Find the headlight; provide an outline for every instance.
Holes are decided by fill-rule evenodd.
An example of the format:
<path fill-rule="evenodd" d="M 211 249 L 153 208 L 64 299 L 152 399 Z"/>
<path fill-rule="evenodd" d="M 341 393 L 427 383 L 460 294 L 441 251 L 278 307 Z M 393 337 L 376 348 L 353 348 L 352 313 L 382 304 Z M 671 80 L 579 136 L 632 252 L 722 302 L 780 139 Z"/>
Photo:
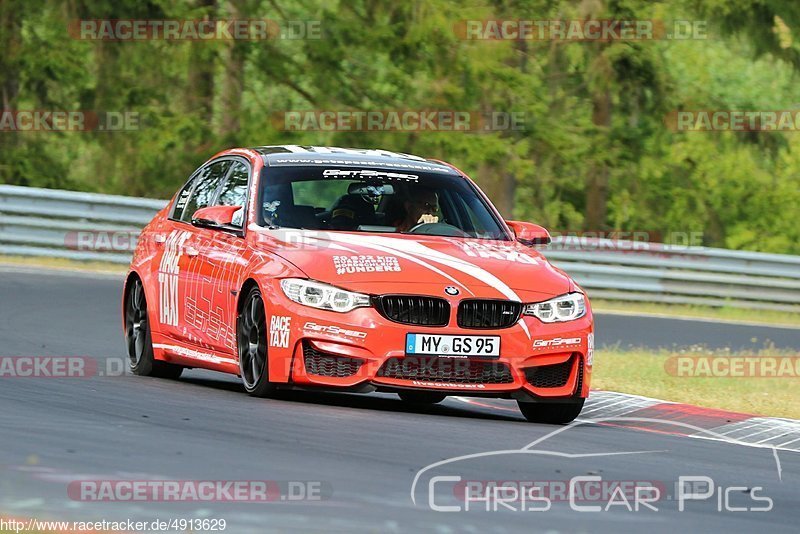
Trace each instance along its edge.
<path fill-rule="evenodd" d="M 576 292 L 556 297 L 546 301 L 526 305 L 524 312 L 525 315 L 535 316 L 543 322 L 548 323 L 571 321 L 579 318 L 585 315 L 586 311 L 585 295 Z"/>
<path fill-rule="evenodd" d="M 370 296 L 352 292 L 321 283 L 303 279 L 282 279 L 281 287 L 287 298 L 295 302 L 311 307 L 339 312 L 348 312 L 356 308 L 370 306 Z"/>

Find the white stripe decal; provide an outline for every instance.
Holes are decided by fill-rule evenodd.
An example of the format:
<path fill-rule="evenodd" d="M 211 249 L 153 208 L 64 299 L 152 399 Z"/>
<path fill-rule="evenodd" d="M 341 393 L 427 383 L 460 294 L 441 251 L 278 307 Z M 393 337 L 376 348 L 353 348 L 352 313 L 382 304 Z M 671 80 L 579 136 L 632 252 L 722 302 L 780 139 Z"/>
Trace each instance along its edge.
<path fill-rule="evenodd" d="M 357 251 L 339 244 L 330 242 L 322 242 L 318 239 L 313 237 L 303 236 L 302 239 L 303 243 L 314 246 L 319 247 L 325 246 L 330 248 L 336 250 L 347 252 L 354 254 L 358 254 Z"/>
<path fill-rule="evenodd" d="M 506 297 L 512 300 L 521 301 L 520 297 L 508 286 L 489 272 L 465 260 L 439 252 L 414 241 L 408 241 L 399 239 L 374 236 L 350 236 L 359 240 L 353 240 L 354 244 L 360 244 L 368 239 L 375 244 L 379 244 L 388 248 L 420 256 L 450 267 L 481 281 L 487 285 L 496 289 Z"/>
<path fill-rule="evenodd" d="M 219 357 L 215 355 L 198 351 L 180 346 L 174 345 L 154 343 L 152 347 L 168 350 L 181 356 L 217 364 L 226 363 L 238 365 L 238 361 L 233 359 Z"/>
<path fill-rule="evenodd" d="M 511 300 L 521 301 L 520 297 L 513 290 L 494 275 L 472 263 L 454 256 L 448 255 L 425 246 L 417 242 L 371 235 L 367 236 L 319 231 L 310 231 L 310 235 L 301 230 L 302 240 L 306 241 L 312 239 L 325 239 L 331 243 L 335 241 L 360 246 L 394 254 L 423 266 L 452 281 L 474 295 L 467 285 L 430 264 L 422 259 L 431 260 L 454 269 L 481 281 L 488 286 L 497 289 L 502 295 Z M 279 229 L 274 235 L 286 242 L 290 242 Z"/>
<path fill-rule="evenodd" d="M 532 338 L 529 330 L 525 321 L 524 317 L 521 317 L 519 321 L 518 320 L 518 324 L 523 330 L 527 336 L 529 340 L 532 340 Z"/>
<path fill-rule="evenodd" d="M 329 247 L 332 249 L 357 254 L 357 251 L 329 241 L 322 241 L 317 238 L 318 231 L 286 229 L 272 229 L 265 232 L 273 237 L 290 245 L 297 245 L 302 244 L 320 247 Z"/>

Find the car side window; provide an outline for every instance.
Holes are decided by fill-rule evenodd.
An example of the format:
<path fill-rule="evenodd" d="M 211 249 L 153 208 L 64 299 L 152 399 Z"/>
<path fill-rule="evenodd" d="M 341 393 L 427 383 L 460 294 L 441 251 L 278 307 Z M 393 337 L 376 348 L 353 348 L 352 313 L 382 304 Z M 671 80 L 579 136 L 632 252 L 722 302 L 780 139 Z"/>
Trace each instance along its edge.
<path fill-rule="evenodd" d="M 243 226 L 244 217 L 248 191 L 249 169 L 247 165 L 238 161 L 234 163 L 226 181 L 222 186 L 217 204 L 227 206 L 240 206 L 242 209 L 235 213 L 232 222 L 234 226 L 241 227 Z"/>
<path fill-rule="evenodd" d="M 214 199 L 217 190 L 231 165 L 232 161 L 221 161 L 212 164 L 203 169 L 194 181 L 196 184 L 186 204 L 180 217 L 181 221 L 191 223 L 194 213 L 201 208 L 208 207 Z"/>
<path fill-rule="evenodd" d="M 182 214 L 188 202 L 192 192 L 199 178 L 207 169 L 203 169 L 195 172 L 180 191 L 177 196 L 177 198 L 171 214 L 169 218 L 180 220 Z"/>

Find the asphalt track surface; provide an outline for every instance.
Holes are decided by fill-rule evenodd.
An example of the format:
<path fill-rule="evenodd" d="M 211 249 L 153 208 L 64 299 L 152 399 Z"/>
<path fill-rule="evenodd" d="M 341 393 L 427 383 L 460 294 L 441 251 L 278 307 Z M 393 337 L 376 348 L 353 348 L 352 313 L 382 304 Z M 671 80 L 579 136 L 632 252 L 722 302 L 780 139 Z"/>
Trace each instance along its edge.
<path fill-rule="evenodd" d="M 520 455 L 520 449 L 558 428 L 525 423 L 510 403 L 471 405 L 454 398 L 431 408 L 411 408 L 393 396 L 292 392 L 275 399 L 251 399 L 243 393 L 236 378 L 194 369 L 177 382 L 126 375 L 83 378 L 0 378 L 0 515 L 76 520 L 141 520 L 189 518 L 225 518 L 228 532 L 611 532 L 630 531 L 669 532 L 796 532 L 800 489 L 800 454 L 590 423 L 570 428 Z M 0 269 L 0 356 L 87 356 L 97 359 L 101 370 L 124 356 L 119 315 L 120 278 Z M 454 495 L 452 482 L 429 483 L 438 474 L 474 481 L 509 480 L 566 481 L 577 475 L 601 476 L 605 481 L 645 481 L 664 490 L 655 512 L 644 506 L 631 512 L 622 504 L 600 512 L 578 512 L 554 494 L 548 511 L 518 511 L 524 505 L 517 500 L 506 506 L 475 501 L 468 512 L 436 512 L 427 505 L 431 494 L 437 504 L 465 507 Z M 86 502 L 68 497 L 67 486 L 77 480 L 254 480 L 319 482 L 322 500 L 263 503 Z M 800 348 L 797 330 L 622 316 L 598 316 L 597 335 L 599 345 L 760 347 L 767 339 L 782 347 Z M 679 476 L 710 476 L 716 488 L 709 500 L 687 502 L 681 512 L 674 487 Z M 771 512 L 726 512 L 725 487 L 730 506 L 761 507 L 752 497 L 762 495 L 773 499 Z M 455 457 L 501 450 L 510 451 L 451 462 L 420 473 L 428 465 Z M 609 498 L 575 504 L 607 506 Z M 414 503 L 411 499 L 412 482 L 419 473 Z M 528 503 L 526 509 L 543 507 L 541 502 Z"/>

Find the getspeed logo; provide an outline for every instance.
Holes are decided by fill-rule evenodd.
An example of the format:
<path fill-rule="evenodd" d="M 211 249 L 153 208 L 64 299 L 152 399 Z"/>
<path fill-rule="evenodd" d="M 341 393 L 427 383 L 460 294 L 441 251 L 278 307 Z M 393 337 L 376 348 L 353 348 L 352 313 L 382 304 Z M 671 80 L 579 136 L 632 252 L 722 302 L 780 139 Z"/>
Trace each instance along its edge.
<path fill-rule="evenodd" d="M 323 171 L 323 176 L 327 178 L 368 178 L 410 182 L 417 182 L 419 178 L 418 175 L 398 173 L 382 171 L 364 170 L 353 170 L 327 169 Z"/>
<path fill-rule="evenodd" d="M 582 340 L 580 337 L 568 338 L 563 338 L 557 337 L 557 338 L 538 340 L 533 341 L 533 348 L 544 348 L 566 346 L 579 345 Z"/>
<path fill-rule="evenodd" d="M 307 322 L 304 326 L 304 330 L 348 337 L 359 339 L 364 339 L 367 337 L 367 333 L 359 331 L 345 329 L 334 325 L 321 325 L 311 322 Z"/>

